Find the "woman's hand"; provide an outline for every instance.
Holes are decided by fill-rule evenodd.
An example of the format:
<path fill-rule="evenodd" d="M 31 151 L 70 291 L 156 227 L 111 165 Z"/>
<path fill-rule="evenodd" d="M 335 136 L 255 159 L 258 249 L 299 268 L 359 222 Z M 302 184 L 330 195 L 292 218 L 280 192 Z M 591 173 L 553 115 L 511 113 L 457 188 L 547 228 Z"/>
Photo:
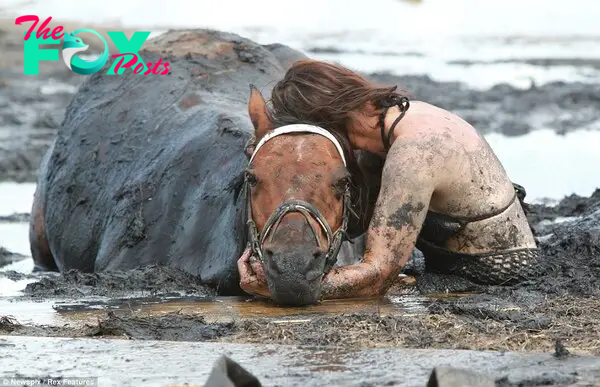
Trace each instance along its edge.
<path fill-rule="evenodd" d="M 246 293 L 269 298 L 270 294 L 267 283 L 262 264 L 256 257 L 252 256 L 252 251 L 248 246 L 236 264 L 238 264 L 238 270 L 240 274 L 240 286 Z"/>

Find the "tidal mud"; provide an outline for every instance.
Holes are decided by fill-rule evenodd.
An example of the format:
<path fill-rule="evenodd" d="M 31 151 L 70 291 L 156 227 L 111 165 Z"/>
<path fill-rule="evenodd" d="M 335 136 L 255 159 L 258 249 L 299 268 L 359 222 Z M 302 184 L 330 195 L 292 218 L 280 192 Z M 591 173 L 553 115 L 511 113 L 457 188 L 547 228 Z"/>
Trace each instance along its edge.
<path fill-rule="evenodd" d="M 15 253 L 8 250 L 0 246 L 0 268 L 1 268 L 10 264 L 16 262 L 26 259 L 27 259 L 27 257 L 21 254 Z"/>
<path fill-rule="evenodd" d="M 233 323 L 207 323 L 202 316 L 191 316 L 175 313 L 171 313 L 164 316 L 156 317 L 136 317 L 118 316 L 108 311 L 106 319 L 99 321 L 97 330 L 87 333 L 96 336 L 124 336 L 138 340 L 157 340 L 180 341 L 208 341 L 230 335 L 233 331 Z"/>
<path fill-rule="evenodd" d="M 600 87 L 594 84 L 554 82 L 539 86 L 532 84 L 528 90 L 522 90 L 506 84 L 501 84 L 482 91 L 470 88 L 464 84 L 456 82 L 438 82 L 427 76 L 397 76 L 385 73 L 366 74 L 377 82 L 398 85 L 409 90 L 414 97 L 456 112 L 473 124 L 483 133 L 499 132 L 508 135 L 521 135 L 542 127 L 553 128 L 559 133 L 565 133 L 579 129 L 600 125 L 596 112 L 600 94 Z M 14 25 L 14 19 L 0 19 L 0 106 L 0 180 L 35 181 L 43 155 L 50 146 L 61 124 L 68 104 L 85 78 L 69 70 L 62 61 L 51 61 L 40 64 L 40 75 L 24 75 L 22 59 L 22 27 Z M 285 67 L 298 58 L 294 51 L 284 45 L 276 43 L 264 46 L 277 55 Z M 79 26 L 54 20 L 48 26 L 65 25 L 68 30 L 79 28 L 91 28 L 104 34 L 107 26 Z M 531 64 L 543 67 L 555 62 L 552 58 L 545 60 L 541 57 Z M 584 61 L 569 61 L 570 66 L 588 67 L 591 63 Z M 324 52 L 317 49 L 307 51 L 308 56 Z M 95 43 L 91 41 L 90 54 L 97 53 Z M 342 52 L 333 47 L 325 50 L 329 52 Z M 406 52 L 406 56 L 414 56 L 420 53 Z"/>
<path fill-rule="evenodd" d="M 30 214 L 28 213 L 14 213 L 10 215 L 0 215 L 0 222 L 9 223 L 21 223 L 28 222 Z"/>
<path fill-rule="evenodd" d="M 317 346 L 327 345 L 351 349 L 387 347 L 542 352 L 556 352 L 558 357 L 586 354 L 600 356 L 600 338 L 595 328 L 600 317 L 600 209 L 596 209 L 597 192 L 589 198 L 567 197 L 555 207 L 538 205 L 535 216 L 546 220 L 556 216 L 579 215 L 573 220 L 554 224 L 538 237 L 543 254 L 544 275 L 514 286 L 480 286 L 455 277 L 424 273 L 419 254 L 415 253 L 405 272 L 408 276 L 396 284 L 388 295 L 387 299 L 399 299 L 425 295 L 428 301 L 417 311 L 393 311 L 374 301 L 372 309 L 325 314 L 304 313 L 302 308 L 285 316 L 268 311 L 278 307 L 264 305 L 264 317 L 241 315 L 225 322 L 213 322 L 206 319 L 210 312 L 196 314 L 173 312 L 158 315 L 118 313 L 107 308 L 98 311 L 97 320 L 84 326 L 59 327 L 22 324 L 15 320 L 6 320 L 0 327 L 1 334 L 76 337 L 125 337 L 141 340 L 211 341 L 260 344 L 266 343 Z M 63 275 L 44 274 L 42 279 L 28 285 L 23 295 L 14 300 L 75 300 L 92 296 L 125 297 L 139 291 L 151 297 L 192 294 L 211 297 L 213 293 L 192 276 L 162 267 L 154 266 L 125 272 L 88 274 L 70 272 Z"/>
<path fill-rule="evenodd" d="M 546 226 L 561 218 L 571 218 L 583 216 L 591 213 L 600 208 L 600 189 L 596 189 L 589 198 L 573 194 L 566 197 L 553 206 L 542 204 L 529 204 L 527 210 L 528 221 L 536 228 L 538 235 L 543 235 Z"/>
<path fill-rule="evenodd" d="M 57 131 L 62 123 L 67 105 L 85 78 L 69 70 L 62 60 L 41 62 L 38 75 L 25 75 L 23 65 L 23 33 L 29 25 L 16 26 L 13 19 L 0 19 L 0 106 L 0 181 L 10 180 L 21 182 L 35 182 L 41 160 L 56 136 Z M 47 25 L 51 29 L 61 24 L 69 31 L 81 28 L 91 28 L 101 33 L 106 37 L 106 30 L 113 30 L 104 26 L 93 26 L 53 20 Z M 100 41 L 90 40 L 88 54 L 100 54 Z M 107 39 L 111 50 L 116 50 L 111 40 Z"/>
<path fill-rule="evenodd" d="M 118 337 L 143 341 L 155 340 L 319 346 L 333 346 L 352 351 L 365 348 L 398 347 L 417 349 L 458 349 L 541 352 L 553 355 L 553 361 L 571 361 L 584 354 L 600 356 L 600 338 L 597 331 L 600 311 L 600 189 L 590 197 L 569 196 L 556 205 L 529 205 L 528 216 L 543 251 L 543 276 L 518 285 L 483 287 L 455 277 L 425 274 L 422 258 L 417 251 L 404 272 L 413 280 L 396 284 L 388 296 L 392 298 L 410 297 L 415 294 L 430 297 L 423 311 L 416 313 L 387 313 L 383 311 L 340 313 L 334 316 L 294 315 L 290 317 L 242 317 L 226 323 L 208 322 L 205 316 L 170 313 L 154 316 L 118 314 L 106 309 L 95 322 L 82 325 L 61 326 L 24 323 L 0 312 L 0 335 L 113 338 Z M 600 95 L 597 85 L 557 82 L 522 90 L 503 84 L 481 92 L 461 84 L 438 82 L 424 76 L 397 77 L 387 74 L 370 74 L 373 79 L 407 88 L 419 98 L 458 112 L 483 132 L 499 132 L 509 135 L 523 134 L 542 126 L 549 126 L 562 133 L 592 125 L 598 120 L 596 110 Z M 45 73 L 39 77 L 25 78 L 19 62 L 6 62 L 20 55 L 18 36 L 13 30 L 1 29 L 0 48 L 3 53 L 0 77 L 0 180 L 34 181 L 41 157 L 54 139 L 66 107 L 82 80 L 58 63 L 45 65 Z M 0 277 L 12 280 L 34 280 L 15 301 L 78 300 L 101 297 L 112 299 L 139 293 L 153 297 L 193 295 L 211 297 L 215 292 L 201 284 L 199 278 L 159 265 L 125 271 L 88 274 L 72 271 L 63 274 L 0 272 Z M 577 377 L 548 373 L 512 378 L 497 376 L 496 385 L 509 386 L 566 385 L 575 383 Z M 296 60 L 294 52 L 281 45 L 270 45 L 283 64 Z M 0 266 L 10 258 L 17 256 L 0 250 Z M 2 221 L 22 221 L 28 214 L 17 214 Z"/>
<path fill-rule="evenodd" d="M 98 377 L 99 386 L 108 387 L 130 387 L 143 385 L 148 387 L 181 386 L 211 386 L 207 380 L 218 361 L 225 355 L 256 377 L 263 386 L 380 386 L 433 387 L 437 384 L 427 384 L 435 368 L 438 381 L 445 380 L 452 374 L 465 376 L 465 371 L 479 375 L 479 380 L 490 381 L 492 386 L 580 386 L 596 386 L 600 373 L 600 364 L 595 357 L 582 356 L 559 359 L 553 353 L 525 354 L 527 353 L 438 350 L 418 350 L 398 348 L 385 348 L 352 350 L 330 347 L 284 346 L 266 344 L 246 345 L 219 343 L 166 342 L 138 340 L 113 340 L 17 337 L 0 337 L 0 348 L 5 349 L 6 355 L 0 353 L 0 378 L 18 376 L 36 378 L 44 376 L 63 377 Z M 464 383 L 439 385 L 471 387 Z M 44 361 L 40 361 L 40 354 L 44 354 Z"/>
<path fill-rule="evenodd" d="M 41 362 L 29 361 L 26 353 L 52 346 L 61 348 L 60 360 L 52 363 L 52 375 L 67 375 L 69 366 L 83 373 L 87 363 L 96 370 L 103 355 L 122 360 L 105 363 L 105 385 L 135 385 L 141 381 L 117 371 L 122 363 L 136 374 L 143 374 L 147 368 L 135 353 L 142 348 L 166 359 L 176 357 L 168 352 L 186 353 L 185 372 L 178 372 L 177 366 L 166 367 L 159 378 L 144 380 L 145 385 L 163 385 L 167 379 L 175 383 L 204 383 L 217 356 L 225 353 L 267 385 L 322 385 L 327 379 L 338 385 L 342 380 L 363 385 L 431 386 L 434 366 L 456 367 L 453 378 L 466 377 L 460 371 L 467 363 L 472 374 L 498 387 L 537 386 L 595 386 L 600 379 L 600 337 L 596 328 L 600 317 L 600 213 L 591 202 L 596 199 L 571 197 L 552 208 L 538 208 L 550 214 L 572 215 L 573 208 L 584 208 L 576 220 L 554 224 L 551 234 L 540 236 L 540 244 L 546 258 L 546 275 L 522 284 L 508 287 L 483 287 L 447 276 L 431 275 L 420 271 L 419 255 L 415 254 L 407 272 L 413 276 L 395 285 L 387 298 L 411 297 L 414 292 L 429 296 L 424 308 L 414 312 L 391 312 L 383 307 L 364 312 L 343 312 L 327 315 L 303 314 L 303 308 L 285 316 L 270 314 L 268 305 L 264 305 L 265 317 L 243 316 L 224 322 L 208 321 L 209 313 L 190 314 L 178 311 L 155 315 L 133 312 L 137 307 L 132 303 L 132 312 L 108 308 L 95 310 L 96 319 L 80 324 L 39 324 L 23 323 L 10 316 L 0 317 L 0 346 L 10 349 L 11 357 L 0 357 L 4 372 L 34 376 L 50 372 Z M 29 299 L 46 302 L 54 298 L 76 302 L 93 294 L 108 296 L 143 291 L 158 299 L 159 292 L 186 292 L 198 285 L 192 277 L 160 267 L 150 267 L 134 271 L 90 275 L 73 272 L 61 276 L 45 274 L 46 278 L 29 286 L 24 295 L 13 300 Z M 86 360 L 82 347 L 94 352 L 94 360 Z M 49 337 L 33 344 L 30 336 Z M 86 313 L 73 307 L 74 317 Z M 71 344 L 77 346 L 78 351 L 67 351 Z M 11 361 L 17 353 L 19 364 Z M 56 341 L 68 337 L 70 342 Z M 279 373 L 267 372 L 276 368 Z"/>
<path fill-rule="evenodd" d="M 150 265 L 146 267 L 123 271 L 117 271 L 93 273 L 84 273 L 74 270 L 61 274 L 43 274 L 43 278 L 38 281 L 28 284 L 24 291 L 28 297 L 37 298 L 60 297 L 75 298 L 85 296 L 107 297 L 112 298 L 129 296 L 133 291 L 153 296 L 168 294 L 211 296 L 215 295 L 215 290 L 201 284 L 199 278 L 183 271 L 163 266 Z"/>

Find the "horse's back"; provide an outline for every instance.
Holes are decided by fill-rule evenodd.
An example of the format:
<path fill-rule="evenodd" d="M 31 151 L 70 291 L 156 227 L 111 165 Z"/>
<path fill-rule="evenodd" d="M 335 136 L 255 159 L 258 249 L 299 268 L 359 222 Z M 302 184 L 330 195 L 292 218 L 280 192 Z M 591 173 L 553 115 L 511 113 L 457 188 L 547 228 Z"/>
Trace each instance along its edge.
<path fill-rule="evenodd" d="M 106 75 L 109 65 L 89 78 L 82 86 L 71 102 L 42 177 L 45 183 L 45 231 L 50 249 L 60 270 L 75 269 L 87 271 L 126 269 L 147 264 L 162 264 L 185 270 L 224 290 L 237 286 L 236 260 L 244 246 L 239 175 L 247 161 L 242 149 L 254 130 L 246 112 L 250 83 L 262 88 L 283 76 L 285 69 L 271 50 L 233 34 L 200 30 L 170 32 L 146 44 L 139 54 L 147 62 L 168 61 L 171 69 L 168 75 L 135 75 L 129 68 L 121 75 Z"/>

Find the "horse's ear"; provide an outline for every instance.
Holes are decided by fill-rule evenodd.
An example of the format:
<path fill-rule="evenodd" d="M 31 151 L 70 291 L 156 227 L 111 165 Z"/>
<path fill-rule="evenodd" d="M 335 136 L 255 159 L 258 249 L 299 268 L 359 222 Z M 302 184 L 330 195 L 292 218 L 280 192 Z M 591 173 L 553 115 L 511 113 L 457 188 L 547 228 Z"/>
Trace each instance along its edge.
<path fill-rule="evenodd" d="M 267 132 L 273 129 L 273 124 L 270 119 L 265 101 L 261 93 L 254 85 L 250 85 L 250 97 L 248 107 L 249 116 L 254 127 L 255 131 L 255 141 L 259 141 Z"/>

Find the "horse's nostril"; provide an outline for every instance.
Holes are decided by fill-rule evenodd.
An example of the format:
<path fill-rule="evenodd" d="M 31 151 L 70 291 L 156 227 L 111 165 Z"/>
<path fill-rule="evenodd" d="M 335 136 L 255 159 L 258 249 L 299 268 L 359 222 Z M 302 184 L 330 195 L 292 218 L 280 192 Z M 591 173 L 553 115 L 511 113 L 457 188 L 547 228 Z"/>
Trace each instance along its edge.
<path fill-rule="evenodd" d="M 273 256 L 273 252 L 272 250 L 267 248 L 267 249 L 264 250 L 264 255 L 268 258 L 272 258 Z"/>
<path fill-rule="evenodd" d="M 323 252 L 319 251 L 313 253 L 313 257 L 316 259 L 322 258 L 324 254 Z"/>

